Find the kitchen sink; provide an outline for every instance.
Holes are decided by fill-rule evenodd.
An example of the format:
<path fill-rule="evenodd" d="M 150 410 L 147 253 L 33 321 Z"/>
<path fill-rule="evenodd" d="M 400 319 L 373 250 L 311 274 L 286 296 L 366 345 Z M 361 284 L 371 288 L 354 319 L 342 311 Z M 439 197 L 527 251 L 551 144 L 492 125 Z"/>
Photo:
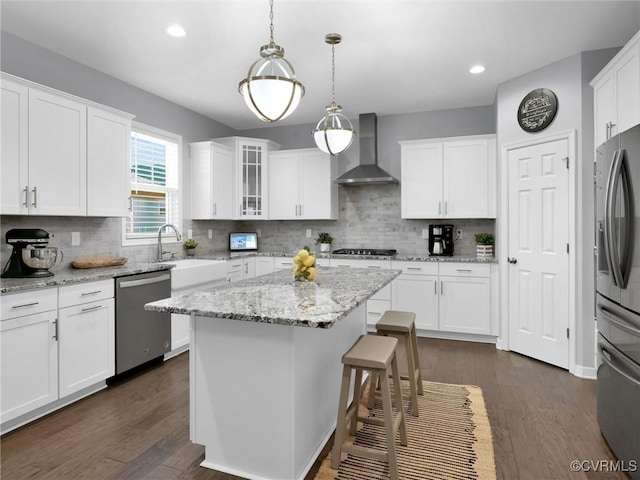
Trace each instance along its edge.
<path fill-rule="evenodd" d="M 160 263 L 175 265 L 171 270 L 171 285 L 172 291 L 181 290 L 211 283 L 224 281 L 226 277 L 226 260 L 192 259 L 180 259 L 178 260 L 163 261 Z"/>

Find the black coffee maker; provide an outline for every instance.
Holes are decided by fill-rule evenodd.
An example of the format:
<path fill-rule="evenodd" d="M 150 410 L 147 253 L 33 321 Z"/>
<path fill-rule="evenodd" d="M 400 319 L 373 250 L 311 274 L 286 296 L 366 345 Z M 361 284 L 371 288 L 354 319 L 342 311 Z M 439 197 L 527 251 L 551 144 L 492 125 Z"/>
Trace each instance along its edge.
<path fill-rule="evenodd" d="M 429 235 L 428 244 L 429 254 L 433 256 L 452 256 L 454 251 L 454 225 L 448 224 L 438 224 L 440 225 L 429 224 Z"/>

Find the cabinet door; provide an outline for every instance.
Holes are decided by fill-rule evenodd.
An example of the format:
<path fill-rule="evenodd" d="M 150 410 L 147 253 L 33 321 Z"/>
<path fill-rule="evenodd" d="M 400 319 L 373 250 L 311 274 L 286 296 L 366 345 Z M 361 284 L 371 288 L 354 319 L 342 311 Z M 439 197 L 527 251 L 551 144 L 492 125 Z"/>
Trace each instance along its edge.
<path fill-rule="evenodd" d="M 444 194 L 443 217 L 448 218 L 489 218 L 488 199 L 489 192 L 488 187 L 488 141 L 484 139 L 473 139 L 475 140 L 448 142 L 444 142 L 444 163 L 443 184 Z"/>
<path fill-rule="evenodd" d="M 114 298 L 110 299 L 59 309 L 59 390 L 61 398 L 113 376 L 115 372 L 115 321 Z"/>
<path fill-rule="evenodd" d="M 622 132 L 640 123 L 640 52 L 637 46 L 628 52 L 616 65 L 613 73 L 615 81 L 615 107 L 617 115 L 617 127 L 612 132 L 614 135 Z"/>
<path fill-rule="evenodd" d="M 57 310 L 6 320 L 0 322 L 0 407 L 1 405 L 0 422 L 3 423 L 58 399 L 58 364 L 57 360 L 58 346 L 55 335 L 55 326 Z"/>
<path fill-rule="evenodd" d="M 28 88 L 15 82 L 2 78 L 1 89 L 2 95 L 0 101 L 2 125 L 0 132 L 1 136 L 0 189 L 0 214 L 28 214 Z"/>
<path fill-rule="evenodd" d="M 87 215 L 99 217 L 123 217 L 129 215 L 130 177 L 130 148 L 131 120 L 111 112 L 88 106 L 87 118 Z"/>
<path fill-rule="evenodd" d="M 189 144 L 191 176 L 191 182 L 190 186 L 191 196 L 191 219 L 212 219 L 214 214 L 213 183 L 213 175 L 212 142 L 198 142 Z"/>
<path fill-rule="evenodd" d="M 336 175 L 337 158 L 312 148 L 309 152 L 301 152 L 299 158 L 300 169 L 299 174 L 299 219 L 323 220 L 337 219 L 338 187 L 332 180 Z"/>
<path fill-rule="evenodd" d="M 37 215 L 65 215 L 82 216 L 86 215 L 86 187 L 87 183 L 86 172 L 86 130 L 87 126 L 86 115 L 87 107 L 82 103 L 60 96 L 34 89 L 29 89 L 29 163 L 30 213 Z"/>
<path fill-rule="evenodd" d="M 212 143 L 211 150 L 211 162 L 212 166 L 211 179 L 211 183 L 212 219 L 233 219 L 234 204 L 233 191 L 234 179 L 233 156 L 232 150 L 223 145 Z"/>
<path fill-rule="evenodd" d="M 278 220 L 297 219 L 299 214 L 300 205 L 299 198 L 299 189 L 300 173 L 299 156 L 297 152 L 278 151 L 271 154 L 269 160 L 269 219 Z"/>
<path fill-rule="evenodd" d="M 274 258 L 270 257 L 255 257 L 255 277 L 274 272 Z"/>
<path fill-rule="evenodd" d="M 595 130 L 594 135 L 596 148 L 610 138 L 609 122 L 615 123 L 615 101 L 614 82 L 612 74 L 602 78 L 600 82 L 594 86 L 594 97 L 595 109 L 594 114 Z"/>
<path fill-rule="evenodd" d="M 432 144 L 412 145 L 402 145 L 401 164 L 401 218 L 442 218 L 442 184 L 443 176 L 442 163 L 443 147 L 441 142 Z"/>
<path fill-rule="evenodd" d="M 490 279 L 477 277 L 460 277 L 440 276 L 440 287 L 441 291 L 440 306 L 440 330 L 454 332 L 489 335 L 491 331 L 490 306 L 491 304 Z"/>
<path fill-rule="evenodd" d="M 438 305 L 437 276 L 401 275 L 392 282 L 392 309 L 397 310 L 414 312 L 416 315 L 415 324 L 417 329 L 428 330 L 439 330 L 438 311 Z"/>
<path fill-rule="evenodd" d="M 267 218 L 268 207 L 266 199 L 267 183 L 267 167 L 268 151 L 266 142 L 255 142 L 239 141 L 238 153 L 239 155 L 238 189 L 240 196 L 240 206 L 239 219 L 252 219 Z"/>

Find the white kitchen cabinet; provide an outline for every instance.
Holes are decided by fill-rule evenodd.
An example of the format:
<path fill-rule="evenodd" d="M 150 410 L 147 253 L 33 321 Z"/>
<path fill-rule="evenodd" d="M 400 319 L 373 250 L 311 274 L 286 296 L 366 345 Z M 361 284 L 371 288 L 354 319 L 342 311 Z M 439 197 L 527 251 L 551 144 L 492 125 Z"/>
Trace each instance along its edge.
<path fill-rule="evenodd" d="M 233 283 L 244 279 L 255 277 L 255 264 L 254 257 L 247 257 L 243 258 L 239 257 L 227 261 L 227 283 Z"/>
<path fill-rule="evenodd" d="M 269 159 L 269 218 L 279 220 L 300 220 L 317 219 L 333 220 L 337 219 L 338 190 L 336 185 L 333 181 L 337 174 L 337 157 L 328 155 L 315 148 L 279 151 L 271 153 Z"/>
<path fill-rule="evenodd" d="M 283 270 L 288 270 L 293 271 L 294 264 L 292 256 L 273 257 L 273 265 L 274 271 Z M 316 267 L 322 266 L 326 267 L 330 266 L 330 260 L 327 258 L 320 258 L 316 257 Z"/>
<path fill-rule="evenodd" d="M 0 214 L 75 216 L 127 216 L 130 179 L 129 170 L 130 115 L 2 73 L 2 123 L 1 192 Z"/>
<path fill-rule="evenodd" d="M 410 311 L 416 314 L 415 324 L 417 330 L 439 330 L 439 298 L 437 286 L 438 282 L 438 262 L 392 261 L 391 268 L 402 270 L 402 274 L 392 282 L 393 287 L 392 306 L 393 310 Z"/>
<path fill-rule="evenodd" d="M 255 277 L 274 272 L 274 257 L 254 257 L 255 269 Z"/>
<path fill-rule="evenodd" d="M 98 217 L 125 217 L 129 215 L 130 179 L 130 141 L 132 116 L 128 116 L 104 109 L 88 106 L 87 114 L 87 215 Z"/>
<path fill-rule="evenodd" d="M 234 177 L 235 181 L 234 200 L 234 219 L 267 219 L 269 210 L 268 205 L 268 165 L 270 152 L 278 150 L 280 146 L 271 140 L 240 137 L 226 137 L 213 140 L 231 148 L 234 161 Z"/>
<path fill-rule="evenodd" d="M 2 320 L 0 326 L 0 423 L 4 423 L 50 403 L 58 399 L 58 344 L 56 336 L 57 304 L 57 288 L 2 296 Z"/>
<path fill-rule="evenodd" d="M 234 214 L 234 167 L 233 151 L 230 147 L 210 141 L 190 143 L 191 179 L 191 219 L 234 219 Z"/>
<path fill-rule="evenodd" d="M 591 84 L 594 90 L 594 138 L 596 147 L 613 136 L 626 130 L 640 122 L 640 32 L 638 32 L 618 53 L 592 81 Z"/>
<path fill-rule="evenodd" d="M 115 374 L 115 321 L 114 284 L 113 279 L 59 287 L 59 308 L 58 330 L 59 352 L 59 394 L 61 398 L 107 379 Z"/>
<path fill-rule="evenodd" d="M 438 139 L 406 141 L 399 142 L 401 146 L 401 218 L 495 218 L 496 204 L 496 144 L 495 135 L 464 136 Z"/>
<path fill-rule="evenodd" d="M 28 87 L 2 76 L 0 86 L 2 94 L 0 101 L 2 124 L 0 131 L 1 136 L 0 179 L 0 214 L 28 214 L 28 193 L 29 189 L 28 170 Z"/>

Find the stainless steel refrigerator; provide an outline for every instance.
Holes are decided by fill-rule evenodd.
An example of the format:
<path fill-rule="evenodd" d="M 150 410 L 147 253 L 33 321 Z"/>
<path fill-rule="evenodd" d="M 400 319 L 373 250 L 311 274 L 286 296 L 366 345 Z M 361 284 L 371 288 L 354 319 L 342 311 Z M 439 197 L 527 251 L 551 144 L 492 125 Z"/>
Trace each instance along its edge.
<path fill-rule="evenodd" d="M 597 416 L 601 432 L 620 462 L 620 467 L 626 470 L 632 478 L 640 478 L 640 222 L 640 124 L 612 138 L 599 147 L 596 152 L 595 179 L 596 209 L 596 311 L 598 335 L 597 406 Z"/>

